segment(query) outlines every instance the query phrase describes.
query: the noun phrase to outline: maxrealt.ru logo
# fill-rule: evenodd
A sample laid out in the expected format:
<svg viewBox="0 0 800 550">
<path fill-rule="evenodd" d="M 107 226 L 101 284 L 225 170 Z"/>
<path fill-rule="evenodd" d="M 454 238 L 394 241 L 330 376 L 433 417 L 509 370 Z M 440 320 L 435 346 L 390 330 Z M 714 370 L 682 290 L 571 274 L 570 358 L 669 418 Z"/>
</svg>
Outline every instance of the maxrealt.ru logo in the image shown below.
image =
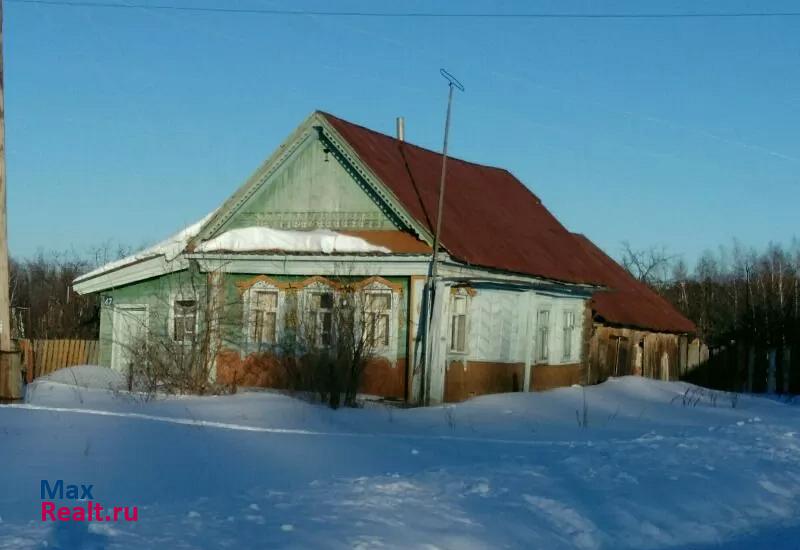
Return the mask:
<svg viewBox="0 0 800 550">
<path fill-rule="evenodd" d="M 40 495 L 42 501 L 41 514 L 41 521 L 60 521 L 115 522 L 122 521 L 133 522 L 138 521 L 138 506 L 121 506 L 105 507 L 95 501 L 93 493 L 94 487 L 91 483 L 67 484 L 62 480 L 51 482 L 47 480 L 41 480 Z M 71 505 L 58 504 L 54 501 L 72 501 Z"/>
</svg>

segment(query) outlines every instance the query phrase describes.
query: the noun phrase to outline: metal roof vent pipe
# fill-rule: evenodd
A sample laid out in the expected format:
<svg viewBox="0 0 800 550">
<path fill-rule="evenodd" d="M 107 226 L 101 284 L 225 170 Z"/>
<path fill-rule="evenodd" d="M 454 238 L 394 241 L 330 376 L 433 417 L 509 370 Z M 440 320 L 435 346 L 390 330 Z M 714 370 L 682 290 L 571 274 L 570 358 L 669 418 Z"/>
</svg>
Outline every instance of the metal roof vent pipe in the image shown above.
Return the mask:
<svg viewBox="0 0 800 550">
<path fill-rule="evenodd" d="M 398 141 L 403 142 L 405 141 L 404 135 L 405 133 L 405 128 L 404 117 L 396 117 L 396 136 Z"/>
</svg>

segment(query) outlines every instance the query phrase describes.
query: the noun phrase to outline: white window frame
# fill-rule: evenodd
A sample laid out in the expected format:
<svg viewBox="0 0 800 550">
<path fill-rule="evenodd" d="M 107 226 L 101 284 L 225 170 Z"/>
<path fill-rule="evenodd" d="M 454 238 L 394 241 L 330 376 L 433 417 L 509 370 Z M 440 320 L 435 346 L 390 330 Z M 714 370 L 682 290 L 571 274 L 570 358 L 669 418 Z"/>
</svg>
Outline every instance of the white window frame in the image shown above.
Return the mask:
<svg viewBox="0 0 800 550">
<path fill-rule="evenodd" d="M 386 326 L 385 343 L 376 344 L 373 339 L 374 334 L 367 334 L 366 337 L 370 346 L 371 351 L 378 353 L 384 353 L 390 350 L 395 341 L 394 334 L 396 329 L 394 320 L 396 311 L 395 304 L 395 293 L 389 288 L 384 287 L 383 285 L 377 286 L 376 285 L 364 290 L 364 295 L 366 303 L 364 304 L 363 313 L 365 317 L 362 322 L 363 331 L 369 331 L 372 326 L 369 320 L 369 316 L 385 315 L 387 319 Z M 388 309 L 383 311 L 377 310 L 371 310 L 370 305 L 372 296 L 388 296 Z"/>
<path fill-rule="evenodd" d="M 577 327 L 576 318 L 577 320 L 577 314 L 574 310 L 568 309 L 570 310 L 563 310 L 562 315 L 562 361 L 570 362 L 574 359 L 575 343 L 575 334 Z M 571 325 L 569 322 L 569 318 L 571 315 Z"/>
<path fill-rule="evenodd" d="M 171 341 L 177 343 L 181 343 L 185 345 L 190 345 L 194 342 L 198 336 L 200 316 L 200 301 L 197 296 L 187 296 L 180 294 L 173 294 L 170 299 L 168 317 L 168 333 Z M 194 312 L 195 321 L 194 325 L 193 339 L 188 339 L 177 340 L 175 330 L 175 308 L 177 303 L 183 301 L 193 301 L 195 304 L 195 314 Z"/>
<path fill-rule="evenodd" d="M 449 353 L 454 354 L 465 355 L 469 353 L 469 309 L 470 303 L 468 295 L 463 293 L 457 293 L 452 295 L 450 304 L 449 319 L 449 337 L 448 349 Z M 463 330 L 463 348 L 459 349 L 456 345 L 455 330 L 455 316 L 464 317 Z M 464 303 L 464 308 L 463 313 L 456 313 L 457 303 Z"/>
<path fill-rule="evenodd" d="M 335 288 L 325 285 L 318 284 L 304 288 L 304 307 L 303 309 L 307 320 L 313 315 L 313 327 L 310 328 L 313 332 L 314 346 L 319 349 L 328 349 L 332 347 L 335 342 L 334 325 L 333 317 L 335 305 L 338 295 Z M 330 294 L 332 299 L 332 304 L 331 308 L 319 308 L 312 311 L 312 300 L 314 295 L 323 295 Z M 329 342 L 325 344 L 322 338 L 323 332 L 317 329 L 325 313 L 330 314 L 330 329 Z"/>
<path fill-rule="evenodd" d="M 548 364 L 550 359 L 551 351 L 551 343 L 552 334 L 551 327 L 550 308 L 543 308 L 536 311 L 536 324 L 535 347 L 534 345 L 536 364 Z M 545 324 L 542 323 L 542 317 L 545 313 L 547 318 Z M 545 336 L 542 340 L 541 336 L 544 331 Z"/>
<path fill-rule="evenodd" d="M 253 346 L 274 345 L 278 343 L 283 334 L 282 317 L 285 295 L 277 286 L 268 283 L 264 281 L 259 281 L 247 289 L 244 295 L 243 328 L 243 333 L 244 341 Z M 274 313 L 275 317 L 274 338 L 274 342 L 257 341 L 255 337 L 255 333 L 253 304 L 255 303 L 255 296 L 259 293 L 275 293 L 276 297 L 274 309 L 269 310 L 269 313 Z"/>
</svg>

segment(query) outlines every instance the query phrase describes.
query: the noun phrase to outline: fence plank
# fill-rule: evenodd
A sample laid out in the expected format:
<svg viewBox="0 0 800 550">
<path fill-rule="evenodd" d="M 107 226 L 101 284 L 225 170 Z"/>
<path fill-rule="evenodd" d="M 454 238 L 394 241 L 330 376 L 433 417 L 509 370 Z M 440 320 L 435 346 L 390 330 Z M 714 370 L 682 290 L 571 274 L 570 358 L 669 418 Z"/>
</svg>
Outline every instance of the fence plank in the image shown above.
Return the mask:
<svg viewBox="0 0 800 550">
<path fill-rule="evenodd" d="M 49 351 L 49 346 L 47 341 L 41 342 L 42 346 L 41 354 L 41 358 L 39 362 L 39 367 L 38 371 L 37 376 L 41 376 L 46 374 L 46 366 L 47 358 Z"/>
<path fill-rule="evenodd" d="M 70 349 L 70 341 L 66 340 L 60 340 L 60 350 L 58 366 L 57 368 L 62 368 L 66 365 L 68 361 L 68 357 Z"/>
<path fill-rule="evenodd" d="M 40 376 L 41 372 L 41 363 L 43 347 L 44 345 L 42 341 L 34 341 L 34 378 Z"/>
<path fill-rule="evenodd" d="M 52 340 L 20 340 L 19 344 L 25 355 L 28 382 L 63 368 L 79 365 L 98 363 L 99 345 L 97 340 L 59 339 Z"/>
<path fill-rule="evenodd" d="M 66 367 L 66 363 L 71 363 L 75 365 L 80 363 L 76 361 L 76 357 L 77 341 L 75 340 L 68 340 L 67 343 L 67 351 L 65 365 Z"/>
<path fill-rule="evenodd" d="M 47 347 L 48 349 L 45 358 L 45 366 L 44 370 L 45 374 L 49 374 L 54 370 L 54 366 L 58 360 L 58 355 L 59 349 L 58 340 L 52 340 L 47 343 Z"/>
<path fill-rule="evenodd" d="M 86 354 L 87 346 L 85 340 L 78 341 L 78 356 L 76 359 L 76 364 L 87 364 L 86 358 Z"/>
<path fill-rule="evenodd" d="M 92 341 L 89 341 L 90 350 L 91 350 L 87 357 L 87 363 L 98 365 L 99 361 L 99 342 L 95 340 Z"/>
<path fill-rule="evenodd" d="M 48 374 L 56 370 L 56 365 L 58 364 L 61 347 L 58 339 L 53 341 L 49 342 L 49 346 L 50 350 L 47 367 L 47 372 Z"/>
<path fill-rule="evenodd" d="M 42 361 L 41 365 L 40 376 L 48 374 L 49 359 L 51 355 L 51 341 L 43 341 L 43 350 Z"/>
<path fill-rule="evenodd" d="M 58 357 L 60 350 L 59 340 L 54 340 L 49 342 L 48 343 L 48 352 L 46 356 L 46 365 L 45 372 L 48 374 L 56 370 L 55 367 L 58 361 Z"/>
<path fill-rule="evenodd" d="M 63 340 L 59 340 L 57 347 L 57 359 L 53 370 L 57 370 L 61 368 L 66 362 L 66 358 L 68 347 L 68 341 L 61 339 Z"/>
</svg>

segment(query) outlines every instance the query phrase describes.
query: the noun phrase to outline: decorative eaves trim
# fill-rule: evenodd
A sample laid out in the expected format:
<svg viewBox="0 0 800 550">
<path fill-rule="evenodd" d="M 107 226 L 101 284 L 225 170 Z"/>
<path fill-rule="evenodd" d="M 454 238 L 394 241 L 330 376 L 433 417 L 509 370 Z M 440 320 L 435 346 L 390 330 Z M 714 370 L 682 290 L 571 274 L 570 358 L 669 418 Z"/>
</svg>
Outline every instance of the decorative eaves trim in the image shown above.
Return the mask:
<svg viewBox="0 0 800 550">
<path fill-rule="evenodd" d="M 242 294 L 260 282 L 284 291 L 290 287 L 290 283 L 286 282 L 282 282 L 265 275 L 258 275 L 258 276 L 242 281 L 236 282 L 235 285 L 241 294 Z"/>
<path fill-rule="evenodd" d="M 428 230 L 421 225 L 411 216 L 407 212 L 395 195 L 371 170 L 360 158 L 345 139 L 334 129 L 323 115 L 316 114 L 316 120 L 321 123 L 315 127 L 321 140 L 329 146 L 337 159 L 345 169 L 349 173 L 369 192 L 374 195 L 391 210 L 391 214 L 400 221 L 402 225 L 413 230 L 417 236 L 428 244 L 432 244 L 433 237 Z"/>
<path fill-rule="evenodd" d="M 287 159 L 293 155 L 313 134 L 311 127 L 312 116 L 301 124 L 257 170 L 222 205 L 214 216 L 203 226 L 195 237 L 191 239 L 187 247 L 187 251 L 193 251 L 197 242 L 213 237 L 236 212 L 263 186 L 273 173 L 279 169 Z"/>
<path fill-rule="evenodd" d="M 241 295 L 259 283 L 264 283 L 269 286 L 281 290 L 301 290 L 313 285 L 323 285 L 338 290 L 350 288 L 356 291 L 360 291 L 377 284 L 393 292 L 399 293 L 403 293 L 403 285 L 392 282 L 380 276 L 372 276 L 353 283 L 345 283 L 332 280 L 322 276 L 312 276 L 299 281 L 286 282 L 280 281 L 266 275 L 260 275 L 241 281 L 234 283 Z"/>
<path fill-rule="evenodd" d="M 312 276 L 302 281 L 291 284 L 291 288 L 299 289 L 303 289 L 313 285 L 322 285 L 327 286 L 333 289 L 338 290 L 342 288 L 342 285 L 337 282 L 321 276 Z"/>
<path fill-rule="evenodd" d="M 337 160 L 365 191 L 378 200 L 380 206 L 386 205 L 383 211 L 398 224 L 413 230 L 417 236 L 428 244 L 432 243 L 433 235 L 406 212 L 402 204 L 358 156 L 345 139 L 338 133 L 321 113 L 315 112 L 306 119 L 254 173 L 236 192 L 227 199 L 212 218 L 199 230 L 197 235 L 187 244 L 186 252 L 193 252 L 197 242 L 211 238 L 216 235 L 224 225 L 266 182 L 288 159 L 316 133 L 317 137 L 329 147 Z"/>
<path fill-rule="evenodd" d="M 402 293 L 404 287 L 400 284 L 392 282 L 380 276 L 373 276 L 357 282 L 353 284 L 353 288 L 358 291 L 365 289 L 374 284 L 378 284 L 387 288 L 393 292 Z"/>
</svg>

